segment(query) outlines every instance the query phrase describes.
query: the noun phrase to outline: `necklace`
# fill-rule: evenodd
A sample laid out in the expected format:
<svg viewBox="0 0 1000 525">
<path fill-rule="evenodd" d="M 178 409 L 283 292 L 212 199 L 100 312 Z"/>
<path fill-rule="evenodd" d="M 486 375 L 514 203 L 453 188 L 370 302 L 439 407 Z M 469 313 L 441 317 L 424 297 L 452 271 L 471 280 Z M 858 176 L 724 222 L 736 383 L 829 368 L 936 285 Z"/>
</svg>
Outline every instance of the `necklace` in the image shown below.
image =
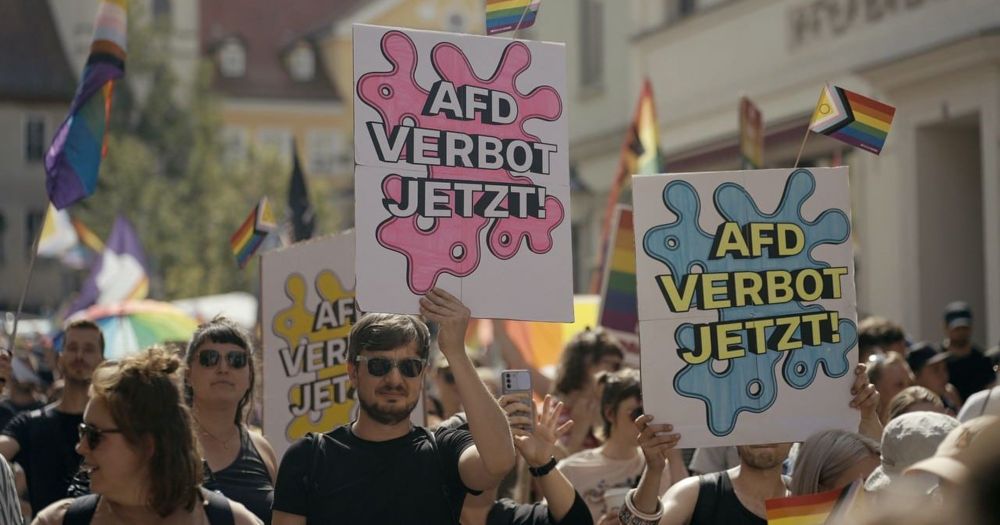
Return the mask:
<svg viewBox="0 0 1000 525">
<path fill-rule="evenodd" d="M 199 432 L 212 438 L 213 440 L 222 445 L 223 449 L 228 451 L 231 444 L 235 437 L 239 435 L 238 431 L 228 438 L 224 440 L 220 438 L 206 429 L 205 428 L 196 417 L 194 419 Z"/>
</svg>

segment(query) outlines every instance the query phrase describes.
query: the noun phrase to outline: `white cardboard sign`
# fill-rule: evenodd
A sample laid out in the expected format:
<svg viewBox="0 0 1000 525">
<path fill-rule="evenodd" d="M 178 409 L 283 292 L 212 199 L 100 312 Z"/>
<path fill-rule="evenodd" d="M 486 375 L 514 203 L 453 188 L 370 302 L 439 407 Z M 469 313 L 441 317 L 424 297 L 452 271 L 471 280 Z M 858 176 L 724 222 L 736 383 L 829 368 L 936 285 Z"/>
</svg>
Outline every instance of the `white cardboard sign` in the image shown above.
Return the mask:
<svg viewBox="0 0 1000 525">
<path fill-rule="evenodd" d="M 680 447 L 696 447 L 800 441 L 817 431 L 830 428 L 857 429 L 860 414 L 849 407 L 857 353 L 856 301 L 847 167 L 841 168 L 782 169 L 660 175 L 633 178 L 637 271 L 644 406 L 659 422 L 669 422 L 682 437 Z"/>
<path fill-rule="evenodd" d="M 358 302 L 368 311 L 418 313 L 420 297 L 436 285 L 456 295 L 472 310 L 473 317 L 555 321 L 573 320 L 568 135 L 565 96 L 565 49 L 563 45 L 457 34 L 354 25 L 356 204 Z"/>
</svg>

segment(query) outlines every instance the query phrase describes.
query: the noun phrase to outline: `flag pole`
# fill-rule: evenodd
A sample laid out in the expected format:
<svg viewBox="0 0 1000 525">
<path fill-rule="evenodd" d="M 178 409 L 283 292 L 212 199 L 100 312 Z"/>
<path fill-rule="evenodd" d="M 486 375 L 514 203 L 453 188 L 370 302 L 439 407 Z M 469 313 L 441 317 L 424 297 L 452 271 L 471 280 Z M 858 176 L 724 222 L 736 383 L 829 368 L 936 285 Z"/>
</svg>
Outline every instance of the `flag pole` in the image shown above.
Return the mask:
<svg viewBox="0 0 1000 525">
<path fill-rule="evenodd" d="M 793 168 L 794 169 L 798 168 L 802 153 L 805 145 L 810 133 L 810 128 L 809 130 L 808 125 L 801 144 L 797 154 L 795 162 Z"/>
<path fill-rule="evenodd" d="M 513 31 L 511 35 L 511 40 L 514 40 L 519 29 L 526 15 L 532 4 L 530 1 L 525 7 L 518 22 Z"/>
<path fill-rule="evenodd" d="M 45 227 L 39 227 L 34 239 L 31 250 L 31 254 L 27 271 L 27 275 L 24 282 L 15 315 L 9 343 L 7 351 L 12 354 L 16 344 L 16 337 L 18 329 L 19 319 L 22 313 L 25 299 L 32 278 L 34 265 L 37 257 L 40 242 L 40 238 Z M 0 388 L 3 387 L 4 380 L 0 377 Z"/>
</svg>

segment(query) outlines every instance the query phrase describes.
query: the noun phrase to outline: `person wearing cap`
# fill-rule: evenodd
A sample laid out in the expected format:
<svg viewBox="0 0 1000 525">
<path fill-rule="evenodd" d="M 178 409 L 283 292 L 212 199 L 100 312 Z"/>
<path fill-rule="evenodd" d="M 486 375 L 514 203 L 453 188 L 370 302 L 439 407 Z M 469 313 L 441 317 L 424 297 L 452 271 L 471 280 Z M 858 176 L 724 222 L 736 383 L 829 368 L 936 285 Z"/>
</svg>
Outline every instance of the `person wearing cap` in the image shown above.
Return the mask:
<svg viewBox="0 0 1000 525">
<path fill-rule="evenodd" d="M 941 397 L 946 409 L 950 411 L 950 415 L 956 415 L 962 400 L 955 388 L 949 383 L 950 377 L 947 362 L 949 355 L 931 343 L 919 342 L 912 346 L 907 356 L 907 361 L 914 375 L 916 384 L 925 387 Z"/>
<path fill-rule="evenodd" d="M 886 489 L 900 478 L 906 468 L 935 454 L 937 448 L 950 432 L 959 426 L 959 422 L 951 416 L 933 412 L 914 412 L 901 415 L 891 421 L 886 425 L 881 442 L 881 464 L 870 474 L 865 483 L 865 491 L 873 492 Z"/>
<path fill-rule="evenodd" d="M 992 361 L 971 341 L 972 327 L 972 310 L 966 302 L 956 301 L 947 305 L 944 315 L 945 330 L 947 337 L 941 345 L 949 355 L 947 365 L 951 381 L 957 390 L 963 402 L 973 394 L 990 386 L 996 379 Z"/>
<path fill-rule="evenodd" d="M 945 495 L 954 493 L 968 481 L 970 471 L 982 460 L 996 456 L 997 443 L 1000 443 L 1000 418 L 993 416 L 982 416 L 963 423 L 951 431 L 937 448 L 933 456 L 918 462 L 903 471 L 906 476 L 922 473 L 930 473 L 938 478 L 940 487 L 946 491 Z"/>
</svg>

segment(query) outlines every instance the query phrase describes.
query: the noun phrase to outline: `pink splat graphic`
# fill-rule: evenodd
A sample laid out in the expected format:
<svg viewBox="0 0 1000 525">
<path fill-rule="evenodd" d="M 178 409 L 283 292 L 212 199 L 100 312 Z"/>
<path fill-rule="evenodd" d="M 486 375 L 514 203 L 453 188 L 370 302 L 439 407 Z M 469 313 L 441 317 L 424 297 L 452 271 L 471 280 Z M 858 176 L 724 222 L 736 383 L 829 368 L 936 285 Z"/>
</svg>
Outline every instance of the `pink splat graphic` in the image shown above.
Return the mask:
<svg viewBox="0 0 1000 525">
<path fill-rule="evenodd" d="M 414 293 L 423 294 L 432 289 L 440 273 L 448 273 L 460 277 L 468 276 L 478 267 L 480 255 L 478 247 L 480 231 L 487 225 L 487 219 L 480 217 L 465 218 L 456 215 L 448 218 L 420 219 L 415 215 L 407 218 L 391 217 L 378 226 L 376 235 L 380 244 L 404 255 L 407 260 L 407 271 L 409 287 Z M 401 176 L 394 174 L 383 179 L 383 194 L 394 199 L 401 198 Z M 426 231 L 420 228 L 418 221 L 429 223 Z"/>
<path fill-rule="evenodd" d="M 432 66 L 440 78 L 457 86 L 474 86 L 505 92 L 515 99 L 518 109 L 517 117 L 512 123 L 503 125 L 485 124 L 477 120 L 450 119 L 443 115 L 424 116 L 420 113 L 430 93 L 415 80 L 418 58 L 416 46 L 405 33 L 391 30 L 382 36 L 381 52 L 392 65 L 390 71 L 367 73 L 360 78 L 356 88 L 359 99 L 378 113 L 389 135 L 400 124 L 418 127 L 536 142 L 539 138 L 525 131 L 524 124 L 529 120 L 555 121 L 562 115 L 562 105 L 558 92 L 550 86 L 539 86 L 525 95 L 516 87 L 517 77 L 531 66 L 532 57 L 529 48 L 521 42 L 512 42 L 504 49 L 498 66 L 489 79 L 479 79 L 462 49 L 450 43 L 438 43 L 431 51 Z M 403 255 L 407 261 L 408 285 L 413 293 L 422 294 L 432 289 L 441 274 L 448 273 L 460 277 L 471 275 L 479 266 L 481 232 L 487 227 L 486 247 L 495 257 L 506 260 L 515 256 L 524 243 L 532 253 L 545 254 L 553 248 L 552 233 L 565 217 L 564 205 L 556 198 L 548 194 L 544 199 L 545 218 L 515 217 L 493 219 L 476 216 L 429 219 L 389 217 L 378 226 L 376 236 L 379 244 Z M 494 170 L 460 167 L 430 166 L 427 178 L 513 184 L 532 184 L 530 177 L 514 175 L 503 169 Z M 394 174 L 382 180 L 383 196 L 397 200 L 401 193 L 401 177 Z"/>
</svg>

